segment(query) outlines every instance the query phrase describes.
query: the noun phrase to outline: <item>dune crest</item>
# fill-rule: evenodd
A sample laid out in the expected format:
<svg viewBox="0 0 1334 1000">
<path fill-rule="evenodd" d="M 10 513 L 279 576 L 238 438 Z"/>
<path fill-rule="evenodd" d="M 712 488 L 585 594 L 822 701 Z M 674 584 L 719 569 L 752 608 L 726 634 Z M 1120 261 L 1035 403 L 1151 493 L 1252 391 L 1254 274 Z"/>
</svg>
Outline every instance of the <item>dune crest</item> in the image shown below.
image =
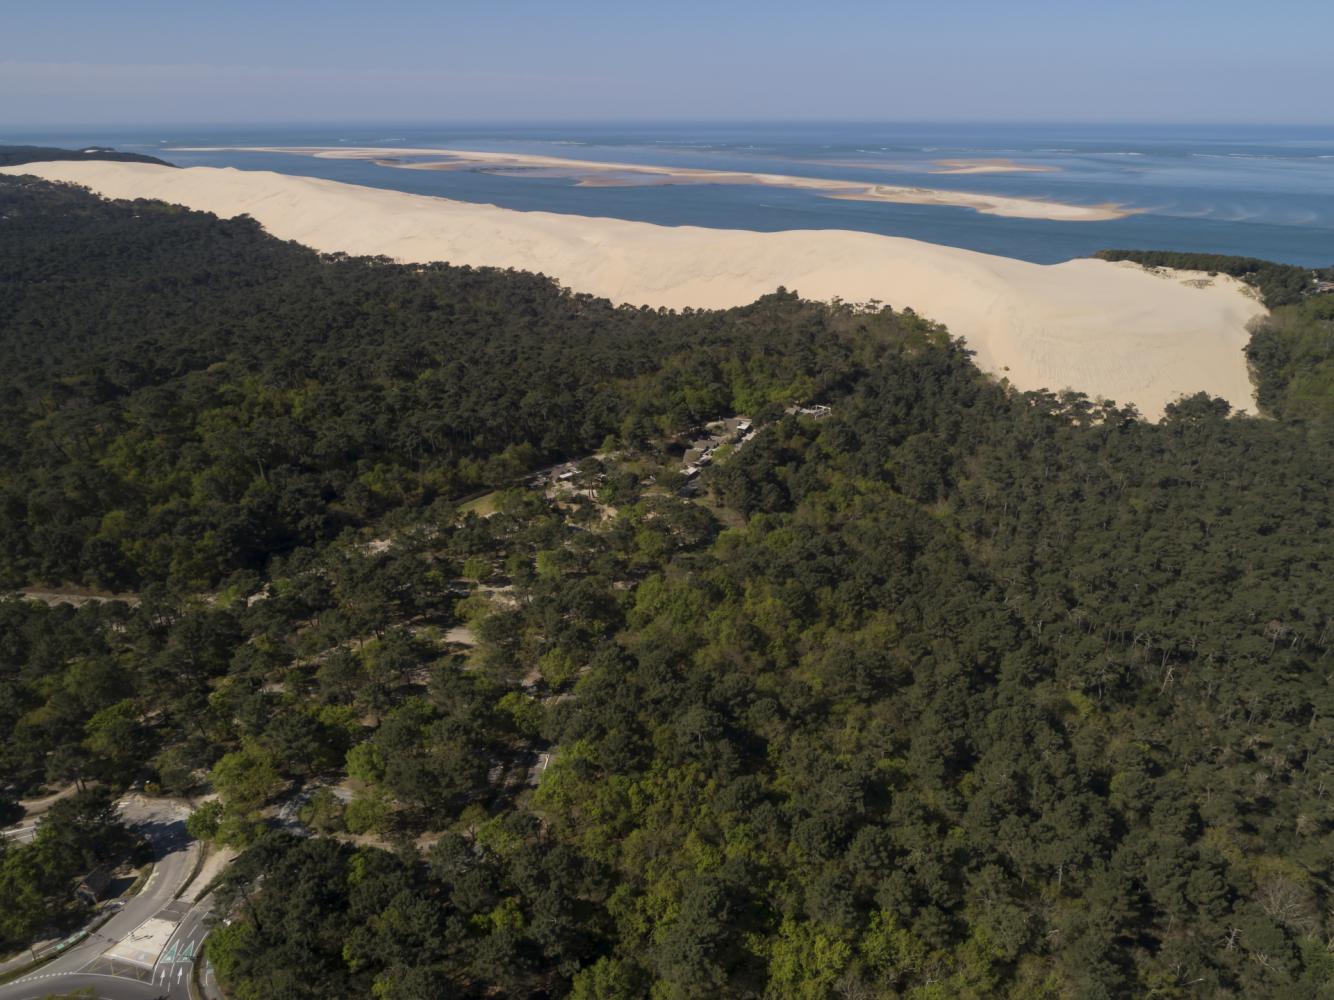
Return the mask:
<svg viewBox="0 0 1334 1000">
<path fill-rule="evenodd" d="M 837 230 L 760 232 L 660 226 L 624 220 L 521 211 L 262 171 L 86 161 L 29 164 L 0 171 L 80 184 L 108 198 L 153 198 L 228 217 L 248 213 L 274 235 L 325 251 L 388 256 L 406 262 L 439 261 L 541 272 L 576 290 L 639 306 L 716 308 L 746 304 L 782 285 L 812 299 L 877 300 L 939 320 L 977 352 L 978 365 L 1023 389 L 1066 389 L 1135 404 L 1153 418 L 1178 395 L 1204 390 L 1240 408 L 1255 408 L 1243 352 L 1249 323 L 1265 310 L 1236 279 L 1191 273 L 1151 273 L 1134 266 L 1089 259 L 1041 265 L 900 238 Z"/>
</svg>

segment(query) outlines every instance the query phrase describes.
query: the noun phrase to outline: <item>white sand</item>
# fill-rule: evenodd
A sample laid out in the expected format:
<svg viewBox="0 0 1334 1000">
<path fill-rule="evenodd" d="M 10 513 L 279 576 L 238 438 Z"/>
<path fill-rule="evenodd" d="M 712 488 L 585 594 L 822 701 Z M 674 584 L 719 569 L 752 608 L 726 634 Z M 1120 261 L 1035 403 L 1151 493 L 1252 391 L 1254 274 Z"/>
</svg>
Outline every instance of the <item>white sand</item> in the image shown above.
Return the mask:
<svg viewBox="0 0 1334 1000">
<path fill-rule="evenodd" d="M 1022 164 L 1006 158 L 985 158 L 983 159 L 944 159 L 934 161 L 935 169 L 930 172 L 944 174 L 1034 173 L 1043 173 L 1060 172 L 1060 167 L 1048 165 Z"/>
<path fill-rule="evenodd" d="M 1181 394 L 1205 390 L 1241 408 L 1253 409 L 1253 391 L 1242 354 L 1249 322 L 1265 310 L 1235 279 L 1188 273 L 1150 273 L 1136 266 L 1086 259 L 1046 266 L 905 239 L 845 231 L 792 231 L 772 233 L 661 226 L 621 220 L 519 211 L 275 173 L 200 167 L 178 169 L 147 164 L 75 161 L 5 167 L 2 172 L 79 183 L 110 198 L 158 198 L 227 217 L 248 213 L 275 235 L 327 252 L 384 255 L 408 262 L 438 261 L 543 272 L 577 291 L 655 307 L 725 307 L 748 303 L 782 285 L 812 299 L 877 300 L 942 321 L 977 352 L 977 364 L 1024 389 L 1075 389 L 1093 396 L 1134 403 L 1150 417 Z"/>
</svg>

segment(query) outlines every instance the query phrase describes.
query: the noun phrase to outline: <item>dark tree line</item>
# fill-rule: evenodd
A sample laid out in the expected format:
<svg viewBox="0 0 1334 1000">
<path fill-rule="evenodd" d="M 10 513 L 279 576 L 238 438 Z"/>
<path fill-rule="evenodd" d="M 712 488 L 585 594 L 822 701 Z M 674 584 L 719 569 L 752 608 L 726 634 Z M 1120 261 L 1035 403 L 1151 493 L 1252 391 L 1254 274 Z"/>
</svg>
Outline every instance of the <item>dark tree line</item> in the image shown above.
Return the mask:
<svg viewBox="0 0 1334 1000">
<path fill-rule="evenodd" d="M 1131 261 L 1151 268 L 1155 267 L 1223 273 L 1240 279 L 1258 290 L 1266 307 L 1271 309 L 1298 303 L 1315 289 L 1318 273 L 1308 268 L 1247 257 L 1191 252 L 1117 250 L 1105 250 L 1095 254 L 1098 258 L 1111 261 Z M 1334 269 L 1326 268 L 1322 274 Z"/>
<path fill-rule="evenodd" d="M 0 166 L 11 166 L 37 162 L 83 160 L 100 160 L 104 161 L 149 163 L 166 166 L 175 166 L 165 161 L 149 155 L 119 151 L 105 147 L 91 147 L 81 150 L 70 150 L 61 148 L 26 145 L 0 145 Z"/>
</svg>

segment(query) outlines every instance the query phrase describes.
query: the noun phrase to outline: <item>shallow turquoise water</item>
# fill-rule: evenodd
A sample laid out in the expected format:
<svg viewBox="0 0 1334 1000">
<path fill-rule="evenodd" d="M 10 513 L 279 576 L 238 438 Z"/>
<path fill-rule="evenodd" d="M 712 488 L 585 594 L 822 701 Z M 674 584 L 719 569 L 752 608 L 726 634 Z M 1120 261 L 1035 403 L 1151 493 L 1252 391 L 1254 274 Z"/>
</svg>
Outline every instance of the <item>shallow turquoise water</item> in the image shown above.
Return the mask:
<svg viewBox="0 0 1334 1000">
<path fill-rule="evenodd" d="M 272 170 L 523 209 L 633 219 L 667 225 L 693 225 L 765 231 L 787 229 L 851 229 L 906 237 L 1041 262 L 1057 262 L 1108 247 L 1205 251 L 1254 256 L 1312 266 L 1334 265 L 1334 127 L 1149 126 L 858 124 L 744 124 L 464 126 L 155 127 L 35 133 L 0 130 L 0 143 L 32 142 L 72 147 L 100 144 L 153 153 L 181 165 L 209 165 Z M 580 188 L 569 179 L 465 172 L 407 171 L 352 161 L 235 151 L 191 153 L 170 150 L 174 146 L 237 146 L 360 145 L 455 148 L 543 154 L 592 160 L 766 172 L 963 190 L 1091 204 L 1116 201 L 1141 211 L 1123 220 L 1079 223 L 1000 218 L 965 209 L 832 200 L 816 193 L 746 185 Z M 1058 168 L 1046 173 L 950 175 L 931 172 L 935 160 L 986 158 Z"/>
</svg>

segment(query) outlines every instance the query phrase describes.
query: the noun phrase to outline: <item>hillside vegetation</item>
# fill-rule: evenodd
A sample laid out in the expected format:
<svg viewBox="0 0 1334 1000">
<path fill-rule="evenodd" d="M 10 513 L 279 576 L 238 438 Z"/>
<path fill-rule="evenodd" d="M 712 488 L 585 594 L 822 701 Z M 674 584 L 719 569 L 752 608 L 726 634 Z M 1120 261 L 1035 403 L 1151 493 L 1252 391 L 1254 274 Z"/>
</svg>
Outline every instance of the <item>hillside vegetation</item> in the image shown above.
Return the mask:
<svg viewBox="0 0 1334 1000">
<path fill-rule="evenodd" d="M 1320 420 L 1243 417 L 1203 394 L 1179 400 L 1159 424 L 1081 396 L 1016 392 L 981 375 L 961 342 L 914 314 L 813 304 L 780 292 L 743 309 L 675 314 L 613 307 L 529 275 L 320 256 L 233 222 L 149 203 L 113 204 L 37 182 L 0 181 L 0 265 L 3 570 L 12 586 L 69 582 L 138 588 L 138 605 L 0 602 L 0 779 L 12 795 L 79 778 L 117 787 L 142 777 L 151 793 L 219 793 L 190 819 L 192 833 L 243 849 L 223 881 L 208 957 L 236 1000 L 375 997 L 806 998 L 1326 997 L 1334 986 L 1330 769 L 1334 761 L 1334 429 Z M 683 489 L 681 445 L 706 421 L 744 412 L 759 432 L 717 449 L 698 494 Z M 522 486 L 525 469 L 574 458 L 566 485 Z M 0 906 L 24 887 L 18 870 L 0 879 Z M 274 828 L 279 805 L 307 837 Z"/>
<path fill-rule="evenodd" d="M 78 150 L 28 145 L 0 145 L 0 166 L 11 166 L 37 162 L 79 160 L 104 160 L 116 162 L 127 162 L 148 163 L 167 166 L 175 166 L 166 161 L 149 155 L 119 151 L 104 147 L 90 147 Z"/>
</svg>

